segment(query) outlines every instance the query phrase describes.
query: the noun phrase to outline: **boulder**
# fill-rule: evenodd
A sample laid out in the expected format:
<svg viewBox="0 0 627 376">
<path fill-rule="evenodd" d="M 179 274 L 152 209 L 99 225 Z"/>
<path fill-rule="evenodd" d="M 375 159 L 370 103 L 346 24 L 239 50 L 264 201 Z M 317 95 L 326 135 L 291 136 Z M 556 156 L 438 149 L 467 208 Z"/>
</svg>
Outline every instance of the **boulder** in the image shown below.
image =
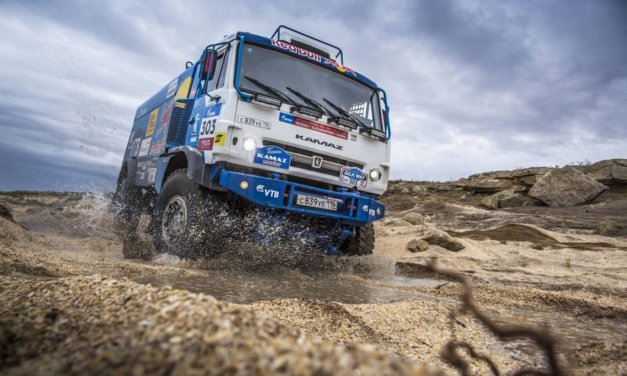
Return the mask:
<svg viewBox="0 0 627 376">
<path fill-rule="evenodd" d="M 407 250 L 408 250 L 413 253 L 426 251 L 429 247 L 429 243 L 424 240 L 420 239 L 415 239 L 410 241 L 407 245 Z"/>
<path fill-rule="evenodd" d="M 627 159 L 612 159 L 610 160 L 606 160 L 600 161 L 591 165 L 588 170 L 588 176 L 593 179 L 601 183 L 610 184 L 627 184 Z"/>
<path fill-rule="evenodd" d="M 402 220 L 408 222 L 413 225 L 420 225 L 424 224 L 424 216 L 421 214 L 417 212 L 410 212 L 408 213 L 407 213 L 402 216 Z"/>
<path fill-rule="evenodd" d="M 504 207 L 512 207 L 511 202 L 516 199 L 521 197 L 521 194 L 516 192 L 516 189 L 513 188 L 488 196 L 481 200 L 480 205 L 493 209 L 496 209 Z"/>
<path fill-rule="evenodd" d="M 543 176 L 533 185 L 528 194 L 532 197 L 540 200 L 550 206 L 557 207 L 561 207 L 574 206 L 588 202 L 594 199 L 608 187 L 592 179 L 573 167 L 568 166 L 563 168 L 553 170 Z"/>
<path fill-rule="evenodd" d="M 451 251 L 458 252 L 466 247 L 458 240 L 449 235 L 443 231 L 439 230 L 432 230 L 427 234 L 423 236 L 419 239 L 425 241 L 430 244 L 437 245 Z"/>
</svg>

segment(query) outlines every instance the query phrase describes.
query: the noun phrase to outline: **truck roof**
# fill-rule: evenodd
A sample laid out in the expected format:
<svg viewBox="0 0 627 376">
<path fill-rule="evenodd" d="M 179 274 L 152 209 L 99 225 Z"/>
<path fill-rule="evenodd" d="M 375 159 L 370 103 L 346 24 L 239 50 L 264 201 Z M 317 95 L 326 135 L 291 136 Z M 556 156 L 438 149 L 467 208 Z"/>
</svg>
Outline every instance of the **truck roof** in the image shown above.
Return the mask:
<svg viewBox="0 0 627 376">
<path fill-rule="evenodd" d="M 380 88 L 377 84 L 365 76 L 341 64 L 334 59 L 322 56 L 314 52 L 309 51 L 303 48 L 292 45 L 287 42 L 269 38 L 246 32 L 239 32 L 231 37 L 239 39 L 243 37 L 246 42 L 249 42 L 282 52 L 288 52 L 298 57 L 318 64 L 324 67 L 337 72 L 345 76 L 356 80 L 365 85 L 375 89 Z"/>
</svg>

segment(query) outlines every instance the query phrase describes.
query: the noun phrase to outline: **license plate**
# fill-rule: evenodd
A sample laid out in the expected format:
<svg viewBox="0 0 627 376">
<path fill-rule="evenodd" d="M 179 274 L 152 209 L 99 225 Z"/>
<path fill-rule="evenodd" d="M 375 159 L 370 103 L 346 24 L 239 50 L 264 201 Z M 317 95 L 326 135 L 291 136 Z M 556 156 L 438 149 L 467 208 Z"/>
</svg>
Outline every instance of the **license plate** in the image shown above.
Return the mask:
<svg viewBox="0 0 627 376">
<path fill-rule="evenodd" d="M 297 195 L 296 199 L 297 205 L 311 207 L 321 209 L 336 211 L 338 206 L 338 201 L 333 199 L 328 199 L 305 195 Z"/>
</svg>

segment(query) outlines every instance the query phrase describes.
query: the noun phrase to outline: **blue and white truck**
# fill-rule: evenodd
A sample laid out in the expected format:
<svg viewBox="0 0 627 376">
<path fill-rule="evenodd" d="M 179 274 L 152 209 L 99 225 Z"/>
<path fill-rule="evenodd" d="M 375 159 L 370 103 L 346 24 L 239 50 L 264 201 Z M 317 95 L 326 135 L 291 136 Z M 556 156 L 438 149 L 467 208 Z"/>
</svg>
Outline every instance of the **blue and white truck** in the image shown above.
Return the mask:
<svg viewBox="0 0 627 376">
<path fill-rule="evenodd" d="M 224 242 L 247 236 L 269 245 L 274 237 L 307 239 L 307 246 L 332 254 L 362 255 L 371 254 L 375 243 L 372 222 L 385 217 L 385 206 L 376 199 L 386 190 L 390 169 L 390 131 L 389 110 L 385 91 L 371 80 L 343 64 L 343 53 L 338 47 L 285 26 L 280 26 L 270 38 L 244 32 L 225 36 L 222 41 L 205 47 L 197 63 L 187 62 L 185 70 L 137 109 L 114 195 L 117 222 L 125 233 L 124 256 L 128 258 L 148 258 L 146 251 L 130 245 L 141 214 L 148 214 L 151 219 L 150 229 L 157 251 L 192 257 L 211 254 L 222 250 Z M 263 235 L 261 229 L 268 227 L 275 229 Z"/>
</svg>

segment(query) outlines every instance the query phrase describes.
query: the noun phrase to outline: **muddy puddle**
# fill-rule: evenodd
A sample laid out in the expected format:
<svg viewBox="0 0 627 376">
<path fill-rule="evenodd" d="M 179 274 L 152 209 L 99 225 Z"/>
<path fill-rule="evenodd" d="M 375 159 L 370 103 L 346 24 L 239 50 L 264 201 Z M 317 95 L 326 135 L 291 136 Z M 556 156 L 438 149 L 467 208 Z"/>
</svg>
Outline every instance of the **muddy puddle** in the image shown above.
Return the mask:
<svg viewBox="0 0 627 376">
<path fill-rule="evenodd" d="M 396 270 L 393 262 L 375 257 L 364 258 L 358 261 L 352 260 L 326 258 L 322 263 L 319 259 L 312 259 L 309 264 L 288 265 L 244 263 L 239 258 L 239 263 L 219 261 L 191 263 L 187 261 L 181 261 L 172 256 L 162 256 L 157 263 L 192 269 L 196 269 L 201 274 L 134 278 L 137 282 L 150 284 L 156 286 L 165 286 L 210 294 L 218 299 L 238 303 L 249 303 L 282 299 L 313 299 L 351 304 L 388 303 L 409 299 L 420 298 L 420 294 L 394 287 L 404 286 L 434 287 L 440 285 L 442 281 L 406 276 Z"/>
<path fill-rule="evenodd" d="M 625 339 L 624 334 L 627 330 L 627 326 L 624 322 L 617 325 L 617 321 L 601 318 L 597 318 L 593 320 L 574 317 L 557 313 L 545 312 L 536 312 L 525 310 L 510 312 L 491 312 L 491 317 L 497 317 L 500 324 L 510 324 L 530 326 L 548 329 L 557 340 L 556 346 L 559 352 L 565 355 L 567 359 L 572 358 L 580 345 L 594 345 L 602 343 L 622 343 Z M 522 338 L 514 341 L 504 342 L 504 347 L 510 351 L 514 359 L 523 362 L 532 363 L 536 366 L 540 366 L 544 360 L 537 345 L 529 339 Z"/>
</svg>

